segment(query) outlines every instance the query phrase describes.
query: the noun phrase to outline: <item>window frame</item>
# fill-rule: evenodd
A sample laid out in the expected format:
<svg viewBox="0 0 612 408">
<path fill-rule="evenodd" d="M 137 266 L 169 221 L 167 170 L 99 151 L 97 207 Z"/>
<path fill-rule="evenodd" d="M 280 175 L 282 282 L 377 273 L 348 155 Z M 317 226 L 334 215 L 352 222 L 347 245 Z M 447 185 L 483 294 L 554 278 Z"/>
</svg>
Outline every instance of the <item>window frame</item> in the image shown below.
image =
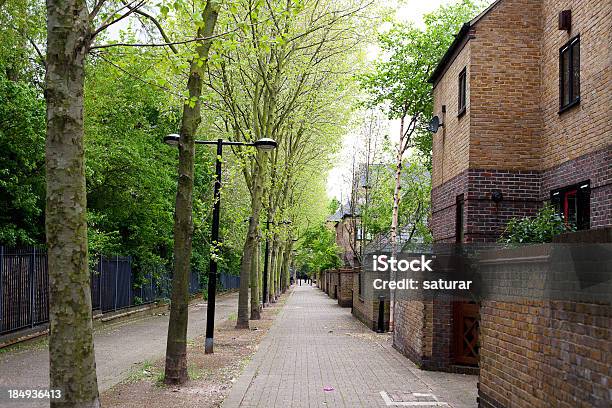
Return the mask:
<svg viewBox="0 0 612 408">
<path fill-rule="evenodd" d="M 576 228 L 579 230 L 586 230 L 591 228 L 591 211 L 590 207 L 591 203 L 591 187 L 590 180 L 586 180 L 581 182 L 555 189 L 550 191 L 550 201 L 558 215 L 559 215 L 563 218 L 567 226 L 568 222 L 566 214 L 569 214 L 568 201 L 568 195 L 573 197 L 578 203 L 586 197 L 588 200 L 588 205 L 586 208 L 582 208 L 583 214 L 576 213 Z"/>
<path fill-rule="evenodd" d="M 577 90 L 578 95 L 574 95 L 574 74 L 575 70 L 574 61 L 574 49 L 577 45 L 578 51 L 578 71 L 580 74 L 580 35 L 576 35 L 561 47 L 559 49 L 559 114 L 564 112 L 580 103 L 580 95 L 581 91 L 580 86 L 580 78 L 578 78 Z M 568 84 L 565 83 L 564 78 L 564 73 L 563 58 L 566 53 L 568 54 L 568 67 L 569 71 L 568 76 Z M 564 105 L 564 99 L 566 87 L 569 94 L 568 99 L 568 103 Z"/>
<path fill-rule="evenodd" d="M 460 72 L 458 78 L 458 111 L 457 116 L 459 117 L 465 114 L 467 106 L 467 67 L 464 67 Z"/>
</svg>

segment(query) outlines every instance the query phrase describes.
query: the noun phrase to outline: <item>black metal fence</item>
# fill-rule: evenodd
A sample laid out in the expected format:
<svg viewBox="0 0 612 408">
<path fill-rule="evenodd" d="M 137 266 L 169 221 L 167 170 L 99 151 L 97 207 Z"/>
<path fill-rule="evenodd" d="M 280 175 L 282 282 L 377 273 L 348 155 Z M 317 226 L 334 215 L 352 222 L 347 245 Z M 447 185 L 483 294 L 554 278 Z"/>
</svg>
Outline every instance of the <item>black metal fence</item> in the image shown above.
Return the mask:
<svg viewBox="0 0 612 408">
<path fill-rule="evenodd" d="M 235 275 L 232 275 L 224 273 L 220 273 L 219 276 L 219 282 L 223 290 L 227 290 L 238 289 L 240 288 L 240 277 Z"/>
<path fill-rule="evenodd" d="M 91 272 L 92 308 L 105 312 L 114 311 L 134 305 L 132 274 L 130 257 L 121 257 L 117 256 L 109 257 L 100 256 L 96 260 L 95 268 Z"/>
<path fill-rule="evenodd" d="M 33 247 L 24 248 L 8 249 L 0 246 L 0 333 L 16 330 L 36 325 L 48 321 L 48 280 L 46 252 Z"/>
<path fill-rule="evenodd" d="M 8 248 L 0 246 L 0 334 L 15 331 L 48 322 L 48 275 L 46 250 L 34 247 Z M 132 258 L 115 256 L 109 257 L 99 256 L 96 260 L 91 272 L 91 284 L 92 308 L 104 313 L 142 304 L 150 303 L 163 298 L 169 298 L 171 291 L 171 278 L 163 266 L 136 280 L 132 271 Z M 231 275 L 221 274 L 220 280 L 223 289 L 231 289 L 239 287 L 239 278 Z M 189 284 L 190 293 L 194 294 L 200 291 L 202 286 L 197 272 L 192 271 Z"/>
</svg>

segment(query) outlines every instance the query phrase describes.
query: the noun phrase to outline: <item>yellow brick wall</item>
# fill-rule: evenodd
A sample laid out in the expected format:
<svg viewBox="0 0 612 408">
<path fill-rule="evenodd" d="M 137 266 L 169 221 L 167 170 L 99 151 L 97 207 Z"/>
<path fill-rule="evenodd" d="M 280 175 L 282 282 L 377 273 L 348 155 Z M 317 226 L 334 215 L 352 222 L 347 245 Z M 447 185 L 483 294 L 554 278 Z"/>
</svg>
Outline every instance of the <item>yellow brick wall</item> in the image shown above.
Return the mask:
<svg viewBox="0 0 612 408">
<path fill-rule="evenodd" d="M 543 149 L 541 170 L 545 170 L 561 163 L 601 149 L 612 143 L 612 67 L 612 0 L 543 0 L 543 25 L 541 70 L 542 74 L 542 87 L 541 106 L 544 125 L 542 139 Z M 559 115 L 559 49 L 572 38 L 580 34 L 580 104 Z M 569 8 L 572 14 L 572 30 L 569 32 L 558 30 L 558 13 Z"/>
<path fill-rule="evenodd" d="M 432 181 L 432 186 L 435 187 L 449 180 L 468 168 L 469 131 L 470 113 L 470 69 L 469 65 L 470 55 L 470 42 L 468 42 L 458 55 L 434 89 L 434 114 L 440 117 L 444 124 L 433 136 Z M 466 113 L 460 117 L 457 116 L 458 110 L 458 81 L 459 73 L 466 66 L 468 79 L 467 84 Z M 442 114 L 442 105 L 446 105 L 446 114 Z"/>
<path fill-rule="evenodd" d="M 539 102 L 540 96 L 540 64 L 541 12 L 540 1 L 528 0 L 503 0 L 477 22 L 473 28 L 475 37 L 471 41 L 471 71 L 469 79 L 471 83 L 470 142 L 469 152 L 471 169 L 536 170 L 540 165 L 539 143 L 542 126 Z"/>
</svg>

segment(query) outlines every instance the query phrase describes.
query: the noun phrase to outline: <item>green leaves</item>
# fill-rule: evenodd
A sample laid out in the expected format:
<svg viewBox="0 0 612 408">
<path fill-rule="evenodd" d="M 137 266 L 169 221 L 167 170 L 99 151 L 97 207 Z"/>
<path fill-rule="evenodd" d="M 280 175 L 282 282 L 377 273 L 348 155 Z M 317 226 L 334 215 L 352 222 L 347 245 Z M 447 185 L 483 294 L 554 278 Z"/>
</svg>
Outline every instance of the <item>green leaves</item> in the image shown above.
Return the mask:
<svg viewBox="0 0 612 408">
<path fill-rule="evenodd" d="M 321 225 L 311 227 L 306 230 L 302 236 L 300 242 L 300 246 L 296 257 L 296 261 L 299 268 L 308 272 L 317 272 L 326 269 L 338 268 L 341 264 L 341 260 L 339 256 L 340 250 L 336 243 L 334 231 L 321 224 Z"/>
<path fill-rule="evenodd" d="M 504 232 L 498 242 L 517 244 L 538 243 L 543 243 L 552 242 L 553 237 L 561 233 L 575 231 L 576 229 L 575 225 L 567 224 L 549 203 L 546 203 L 543 208 L 539 210 L 535 216 L 522 218 L 512 218 L 508 223 Z"/>
<path fill-rule="evenodd" d="M 0 127 L 0 244 L 11 245 L 41 243 L 44 239 L 44 221 L 45 165 L 44 156 L 45 134 L 45 109 L 43 99 L 32 86 L 24 82 L 9 81 L 4 75 L 4 68 L 0 64 Z"/>
<path fill-rule="evenodd" d="M 444 6 L 430 14 L 424 15 L 425 29 L 420 29 L 411 24 L 395 23 L 390 30 L 379 35 L 378 42 L 381 52 L 385 57 L 375 62 L 373 70 L 357 77 L 362 88 L 368 95 L 365 105 L 372 107 L 378 106 L 385 108 L 389 119 L 399 119 L 403 117 L 419 117 L 420 121 L 414 142 L 421 154 L 426 157 L 431 156 L 431 133 L 424 131 L 424 124 L 432 115 L 433 104 L 432 87 L 428 82 L 429 77 L 458 32 L 462 24 L 474 16 L 481 7 L 470 0 L 463 1 L 449 6 Z"/>
<path fill-rule="evenodd" d="M 409 225 L 415 228 L 413 238 L 420 238 L 427 242 L 431 240 L 431 234 L 427 224 L 430 206 L 430 196 L 431 192 L 430 175 L 423 163 L 417 156 L 404 161 L 401 183 L 401 197 L 398 215 L 399 219 L 399 226 Z M 391 224 L 393 202 L 394 180 L 393 163 L 388 162 L 371 167 L 369 177 L 371 188 L 369 195 L 368 203 L 362 207 L 361 212 L 362 223 L 368 234 L 375 235 L 389 231 Z"/>
<path fill-rule="evenodd" d="M 170 8 L 166 5 L 161 5 L 160 8 L 160 13 L 161 15 L 164 19 L 168 17 L 168 12 L 169 14 Z"/>
</svg>

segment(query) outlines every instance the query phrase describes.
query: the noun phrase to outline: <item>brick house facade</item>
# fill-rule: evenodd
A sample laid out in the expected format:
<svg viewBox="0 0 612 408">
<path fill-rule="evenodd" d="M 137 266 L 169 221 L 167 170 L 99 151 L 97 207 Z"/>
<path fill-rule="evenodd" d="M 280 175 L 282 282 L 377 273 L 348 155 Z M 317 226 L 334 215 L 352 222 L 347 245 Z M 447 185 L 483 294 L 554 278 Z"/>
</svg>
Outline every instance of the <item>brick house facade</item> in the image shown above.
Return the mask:
<svg viewBox="0 0 612 408">
<path fill-rule="evenodd" d="M 612 102 L 610 55 L 610 3 L 593 0 L 499 0 L 464 27 L 431 77 L 434 88 L 434 114 L 440 117 L 444 125 L 433 137 L 432 204 L 431 228 L 435 242 L 483 242 L 497 240 L 510 218 L 533 215 L 545 202 L 552 199 L 560 210 L 571 219 L 579 212 L 588 219 L 582 228 L 597 228 L 612 224 L 612 139 L 610 107 Z M 565 108 L 561 99 L 562 82 L 568 80 L 560 68 L 568 45 L 575 40 L 573 72 L 575 101 Z M 570 9 L 571 24 L 568 30 L 559 30 L 559 12 Z M 464 85 L 465 104 L 461 104 L 459 87 Z"/>
<path fill-rule="evenodd" d="M 341 205 L 337 211 L 327 219 L 327 224 L 329 228 L 334 228 L 336 243 L 340 249 L 340 255 L 343 266 L 347 268 L 355 267 L 359 265 L 358 256 L 360 242 L 357 238 L 357 232 L 359 224 L 359 216 L 354 214 L 355 211 L 351 211 L 351 206 L 349 202 Z"/>
<path fill-rule="evenodd" d="M 598 229 L 612 226 L 612 116 L 609 111 L 612 104 L 611 31 L 612 3 L 593 0 L 497 0 L 482 13 L 464 26 L 432 75 L 434 111 L 443 124 L 433 136 L 432 201 L 431 227 L 435 244 L 496 242 L 510 218 L 534 215 L 545 201 L 551 201 L 559 213 L 583 229 Z M 458 325 L 470 321 L 474 326 L 475 343 L 490 353 L 492 331 L 479 335 L 478 325 L 496 325 L 495 316 L 507 322 L 510 330 L 529 317 L 498 313 L 496 302 L 456 302 L 444 297 L 429 299 L 425 297 L 419 300 L 397 300 L 393 346 L 424 369 L 472 372 L 481 368 L 481 385 L 491 387 L 480 395 L 480 407 L 542 407 L 554 400 L 561 406 L 572 407 L 554 398 L 554 387 L 538 398 L 518 399 L 490 391 L 493 384 L 500 388 L 508 361 L 500 363 L 489 355 L 461 355 L 457 354 Z M 526 372 L 522 384 L 528 384 L 532 378 Z M 508 350 L 493 347 L 497 354 Z M 541 308 L 548 314 L 550 304 Z M 609 331 L 609 321 L 601 326 Z M 503 305 L 513 311 L 516 305 Z M 525 341 L 518 333 L 517 342 Z"/>
</svg>

